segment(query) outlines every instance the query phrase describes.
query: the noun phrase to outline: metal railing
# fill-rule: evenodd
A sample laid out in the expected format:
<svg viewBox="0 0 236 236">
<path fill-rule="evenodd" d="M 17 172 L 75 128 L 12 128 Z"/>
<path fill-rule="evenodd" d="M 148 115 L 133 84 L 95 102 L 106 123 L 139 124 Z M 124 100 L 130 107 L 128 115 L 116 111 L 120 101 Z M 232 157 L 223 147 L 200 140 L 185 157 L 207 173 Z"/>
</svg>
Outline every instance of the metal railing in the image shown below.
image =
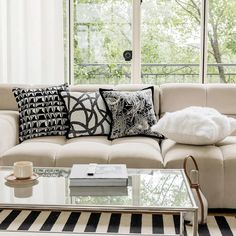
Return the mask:
<svg viewBox="0 0 236 236">
<path fill-rule="evenodd" d="M 130 83 L 131 73 L 131 63 L 95 63 L 89 64 L 79 64 L 74 67 L 75 74 L 74 75 L 75 79 L 75 83 L 113 83 Z M 199 74 L 199 64 L 175 64 L 171 63 L 169 64 L 142 64 L 142 82 L 147 83 L 158 84 L 174 82 L 187 83 L 185 82 L 200 83 Z M 207 82 L 212 83 L 236 83 L 236 64 L 230 64 L 222 63 L 220 64 L 208 64 Z M 219 68 L 223 69 L 223 73 L 219 73 Z"/>
</svg>

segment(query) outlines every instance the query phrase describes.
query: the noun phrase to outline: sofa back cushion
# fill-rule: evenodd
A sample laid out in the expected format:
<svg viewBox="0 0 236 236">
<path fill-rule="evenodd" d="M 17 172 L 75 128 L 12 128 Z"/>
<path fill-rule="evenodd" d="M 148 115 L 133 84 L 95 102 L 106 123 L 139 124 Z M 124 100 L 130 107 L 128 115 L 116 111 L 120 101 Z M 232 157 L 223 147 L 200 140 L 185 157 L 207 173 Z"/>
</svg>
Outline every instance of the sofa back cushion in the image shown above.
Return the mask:
<svg viewBox="0 0 236 236">
<path fill-rule="evenodd" d="M 1 84 L 0 87 L 0 110 L 12 110 L 17 111 L 18 109 L 16 101 L 14 96 L 12 92 L 13 87 L 28 88 L 42 88 L 47 87 L 52 85 L 32 85 L 34 86 L 23 84 Z M 99 88 L 110 89 L 125 91 L 136 91 L 153 85 L 147 84 L 132 84 L 110 85 L 100 85 L 88 84 L 84 84 L 82 85 L 71 85 L 69 89 L 70 91 L 87 92 L 92 92 L 99 91 Z M 160 90 L 158 86 L 154 86 L 154 106 L 155 112 L 158 116 L 159 112 L 159 92 Z"/>
<path fill-rule="evenodd" d="M 16 100 L 12 91 L 13 88 L 45 88 L 54 85 L 38 85 L 20 84 L 0 84 L 0 110 L 9 110 L 18 111 L 18 106 Z"/>
<path fill-rule="evenodd" d="M 17 103 L 13 93 L 12 90 L 15 87 L 23 87 L 27 88 L 27 85 L 11 84 L 1 84 L 0 87 L 0 110 L 10 110 L 17 111 L 18 109 Z"/>
<path fill-rule="evenodd" d="M 164 84 L 159 87 L 161 87 L 161 91 L 160 114 L 162 116 L 167 112 L 172 112 L 191 106 L 206 106 L 206 90 L 204 85 L 200 84 Z"/>
<path fill-rule="evenodd" d="M 190 106 L 207 106 L 212 107 L 216 109 L 222 113 L 230 116 L 236 118 L 236 107 L 235 103 L 236 99 L 236 85 L 232 84 L 183 84 L 178 83 L 174 84 L 164 84 L 159 87 L 154 85 L 154 106 L 156 114 L 160 113 L 162 115 L 166 112 L 170 112 L 178 110 Z M 44 87 L 48 87 L 48 85 L 36 85 L 32 86 L 24 84 L 0 84 L 0 110 L 13 110 L 17 111 L 18 109 L 16 101 L 12 92 L 12 88 L 16 87 L 29 88 Z M 107 85 L 84 85 L 80 85 L 70 86 L 70 91 L 91 92 L 97 91 L 101 88 L 131 91 L 140 90 L 151 85 L 146 84 L 137 84 Z M 159 101 L 159 93 L 161 95 Z M 160 104 L 160 111 L 159 108 L 159 102 Z"/>
<path fill-rule="evenodd" d="M 122 91 L 136 91 L 141 90 L 150 86 L 152 86 L 154 85 L 146 84 L 129 84 L 111 85 L 93 85 L 87 84 L 89 85 L 78 85 L 70 86 L 70 90 L 72 91 L 87 92 L 94 92 L 99 90 L 99 88 L 108 89 L 110 89 Z M 160 92 L 159 86 L 154 86 L 154 104 L 154 109 L 157 116 L 159 113 L 159 102 Z"/>
<path fill-rule="evenodd" d="M 236 107 L 235 103 L 236 99 L 236 84 L 164 84 L 160 86 L 161 90 L 160 95 L 161 93 L 160 104 L 160 113 L 162 117 L 165 112 L 173 112 L 185 108 L 189 106 L 205 106 L 214 108 L 221 113 L 232 117 L 236 117 Z"/>
<path fill-rule="evenodd" d="M 235 118 L 236 116 L 236 85 L 234 84 L 208 84 L 206 85 L 207 93 L 207 101 L 206 105 L 214 108 L 220 112 L 224 114 Z"/>
<path fill-rule="evenodd" d="M 160 97 L 160 116 L 162 116 L 167 112 L 172 112 L 191 106 L 201 106 L 205 107 L 205 106 L 214 108 L 221 113 L 226 115 L 230 117 L 236 118 L 236 107 L 235 103 L 236 99 L 236 84 L 164 84 L 160 86 L 161 91 L 160 92 L 161 96 Z M 236 136 L 236 131 L 232 134 Z"/>
</svg>

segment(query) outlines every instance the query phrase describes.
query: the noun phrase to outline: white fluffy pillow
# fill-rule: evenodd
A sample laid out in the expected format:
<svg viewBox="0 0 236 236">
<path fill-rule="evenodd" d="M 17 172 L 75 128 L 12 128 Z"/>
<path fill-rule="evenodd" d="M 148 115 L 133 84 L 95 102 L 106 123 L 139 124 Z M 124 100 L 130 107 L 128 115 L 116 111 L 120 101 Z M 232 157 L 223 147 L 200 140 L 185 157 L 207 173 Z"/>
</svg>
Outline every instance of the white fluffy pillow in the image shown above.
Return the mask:
<svg viewBox="0 0 236 236">
<path fill-rule="evenodd" d="M 220 113 L 216 110 L 212 108 L 206 107 L 197 107 L 192 106 L 175 112 L 167 113 L 159 120 L 157 124 L 152 127 L 153 130 L 162 134 L 166 137 L 173 140 L 178 143 L 198 145 L 208 145 L 213 144 L 223 139 L 227 136 L 231 134 L 236 128 L 236 119 L 230 118 Z"/>
</svg>

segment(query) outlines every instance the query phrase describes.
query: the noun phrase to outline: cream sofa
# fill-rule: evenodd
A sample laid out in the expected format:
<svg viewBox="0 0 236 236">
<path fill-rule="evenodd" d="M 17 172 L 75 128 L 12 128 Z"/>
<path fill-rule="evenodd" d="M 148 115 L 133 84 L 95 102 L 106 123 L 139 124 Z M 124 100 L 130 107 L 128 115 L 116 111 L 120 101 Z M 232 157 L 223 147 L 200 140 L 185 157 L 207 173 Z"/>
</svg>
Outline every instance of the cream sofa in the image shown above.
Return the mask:
<svg viewBox="0 0 236 236">
<path fill-rule="evenodd" d="M 53 166 L 68 167 L 75 163 L 124 163 L 131 168 L 182 168 L 184 159 L 186 155 L 190 154 L 196 157 L 200 171 L 200 182 L 203 191 L 208 199 L 210 208 L 236 208 L 236 136 L 230 136 L 216 145 L 202 146 L 196 146 L 179 144 L 167 139 L 162 141 L 160 146 L 157 139 L 149 137 L 126 137 L 110 141 L 104 136 L 98 136 L 82 137 L 70 139 L 61 136 L 41 137 L 27 140 L 20 144 L 18 141 L 18 118 L 17 105 L 14 97 L 11 91 L 13 87 L 18 85 L 0 85 L 0 159 L 1 165 L 12 165 L 14 161 L 25 160 L 29 160 L 33 162 L 35 166 Z M 194 84 L 164 84 L 159 87 L 155 85 L 154 103 L 156 114 L 161 116 L 166 112 L 170 112 L 190 106 L 207 106 L 215 108 L 220 112 L 229 116 L 236 117 L 236 85 L 208 84 L 210 85 Z M 70 87 L 70 91 L 97 91 L 99 87 L 121 90 L 133 91 L 141 89 L 149 85 L 118 85 L 114 86 L 94 85 L 79 85 Z M 22 87 L 28 87 L 25 85 L 19 85 Z"/>
</svg>

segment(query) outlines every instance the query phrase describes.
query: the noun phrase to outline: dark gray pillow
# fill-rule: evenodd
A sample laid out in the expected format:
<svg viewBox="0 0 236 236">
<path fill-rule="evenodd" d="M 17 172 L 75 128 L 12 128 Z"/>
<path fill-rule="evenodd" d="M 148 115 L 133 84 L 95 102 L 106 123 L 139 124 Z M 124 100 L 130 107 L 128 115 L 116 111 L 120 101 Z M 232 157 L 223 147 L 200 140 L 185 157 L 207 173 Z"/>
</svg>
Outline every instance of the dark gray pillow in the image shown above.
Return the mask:
<svg viewBox="0 0 236 236">
<path fill-rule="evenodd" d="M 132 92 L 116 91 L 110 90 L 100 89 L 100 93 L 103 98 L 106 105 L 109 113 L 111 117 L 111 130 L 108 138 L 111 140 L 114 139 L 127 136 L 135 136 L 137 135 L 152 136 L 160 138 L 164 137 L 160 134 L 151 130 L 151 127 L 157 123 L 157 119 L 155 115 L 153 103 L 153 87 L 149 87 L 140 91 Z"/>
<path fill-rule="evenodd" d="M 21 142 L 25 140 L 37 137 L 44 136 L 61 135 L 65 135 L 69 127 L 68 124 L 67 112 L 64 103 L 59 95 L 59 90 L 68 90 L 68 84 L 62 84 L 64 85 L 55 86 L 44 88 L 14 88 L 12 90 L 17 102 L 19 111 L 19 141 Z"/>
<path fill-rule="evenodd" d="M 103 135 L 108 135 L 110 128 L 110 118 L 106 110 L 105 104 L 99 93 L 100 92 L 89 92 L 85 93 L 79 92 L 60 92 L 61 95 L 66 105 L 70 124 L 70 128 L 67 136 L 70 138 L 82 136 Z"/>
</svg>

